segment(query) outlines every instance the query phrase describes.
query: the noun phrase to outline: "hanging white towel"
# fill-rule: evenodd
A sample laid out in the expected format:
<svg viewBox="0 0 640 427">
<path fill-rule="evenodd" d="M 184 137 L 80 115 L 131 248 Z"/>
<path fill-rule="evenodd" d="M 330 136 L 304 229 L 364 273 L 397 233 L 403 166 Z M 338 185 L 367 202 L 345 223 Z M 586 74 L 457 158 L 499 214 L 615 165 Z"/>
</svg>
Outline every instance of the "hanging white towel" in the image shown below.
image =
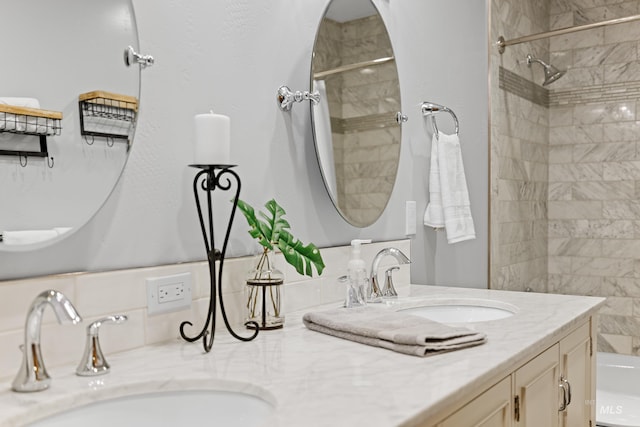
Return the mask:
<svg viewBox="0 0 640 427">
<path fill-rule="evenodd" d="M 449 244 L 475 239 L 475 231 L 471 213 L 468 192 L 462 159 L 459 139 L 457 135 L 448 135 L 440 132 L 432 138 L 430 182 L 429 186 L 430 200 L 427 206 L 424 217 L 424 224 L 436 228 L 445 228 Z"/>
<path fill-rule="evenodd" d="M 423 224 L 438 229 L 443 228 L 445 224 L 441 193 L 441 188 L 438 155 L 438 140 L 435 133 L 432 138 L 430 167 L 429 186 L 429 202 L 425 211 Z"/>
</svg>

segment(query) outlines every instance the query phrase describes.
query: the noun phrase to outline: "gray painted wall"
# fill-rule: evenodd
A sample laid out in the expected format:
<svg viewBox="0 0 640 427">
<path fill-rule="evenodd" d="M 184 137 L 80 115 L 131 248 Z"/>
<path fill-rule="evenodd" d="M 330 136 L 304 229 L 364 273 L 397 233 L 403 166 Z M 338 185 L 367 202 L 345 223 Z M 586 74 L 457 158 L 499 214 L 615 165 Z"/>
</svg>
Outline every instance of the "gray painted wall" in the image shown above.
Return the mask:
<svg viewBox="0 0 640 427">
<path fill-rule="evenodd" d="M 259 206 L 273 196 L 285 207 L 294 232 L 303 240 L 326 246 L 342 245 L 357 237 L 387 240 L 404 237 L 404 201 L 417 200 L 419 230 L 412 242 L 412 282 L 485 287 L 487 282 L 488 123 L 487 118 L 487 19 L 485 2 L 470 0 L 440 1 L 413 0 L 407 1 L 374 0 L 388 27 L 396 53 L 402 93 L 403 112 L 411 118 L 404 128 L 399 173 L 394 191 L 385 214 L 374 226 L 355 230 L 337 215 L 322 183 L 315 157 L 307 105 L 297 104 L 289 115 L 276 107 L 275 92 L 283 83 L 295 90 L 308 88 L 310 59 L 316 28 L 327 1 L 186 0 L 170 1 L 134 0 L 142 53 L 155 55 L 157 65 L 143 72 L 139 124 L 133 148 L 121 180 L 103 207 L 88 224 L 64 241 L 49 247 L 25 253 L 0 253 L 0 278 L 5 279 L 65 272 L 105 270 L 191 261 L 205 259 L 191 188 L 194 170 L 185 166 L 192 162 L 193 115 L 211 110 L 231 116 L 232 158 L 243 181 L 242 199 Z M 420 222 L 427 200 L 430 141 L 427 124 L 419 115 L 419 105 L 425 99 L 450 106 L 460 119 L 463 154 L 478 239 L 448 246 L 443 234 L 424 229 Z M 256 246 L 247 233 L 243 218 L 237 217 L 228 253 L 235 257 L 255 252 Z M 440 117 L 441 129 L 450 131 L 448 117 Z"/>
</svg>

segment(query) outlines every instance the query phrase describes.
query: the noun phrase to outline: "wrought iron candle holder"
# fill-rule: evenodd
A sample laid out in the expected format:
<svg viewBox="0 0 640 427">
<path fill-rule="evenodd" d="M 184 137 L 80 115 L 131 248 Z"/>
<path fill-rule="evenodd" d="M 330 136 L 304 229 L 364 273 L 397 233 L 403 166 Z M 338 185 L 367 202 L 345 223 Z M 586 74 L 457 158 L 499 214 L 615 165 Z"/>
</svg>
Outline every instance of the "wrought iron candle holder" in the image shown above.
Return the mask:
<svg viewBox="0 0 640 427">
<path fill-rule="evenodd" d="M 207 254 L 210 279 L 210 298 L 207 318 L 200 333 L 194 336 L 188 336 L 185 332 L 186 326 L 194 326 L 190 321 L 183 321 L 180 326 L 180 334 L 183 339 L 189 342 L 193 342 L 202 339 L 205 352 L 209 352 L 212 347 L 215 335 L 217 305 L 219 301 L 222 318 L 229 333 L 235 338 L 241 341 L 251 341 L 258 335 L 259 329 L 257 322 L 247 322 L 244 326 L 249 326 L 255 331 L 250 337 L 242 337 L 233 330 L 228 320 L 224 304 L 222 289 L 222 276 L 226 250 L 241 188 L 241 182 L 237 173 L 231 169 L 236 165 L 204 164 L 188 165 L 201 170 L 196 175 L 193 182 L 193 187 L 199 220 Z M 221 250 L 215 249 L 215 235 L 214 231 L 212 194 L 214 190 L 226 191 L 231 190 L 233 185 L 235 181 L 235 195 Z M 199 194 L 199 189 L 204 190 L 207 200 L 207 216 L 205 220 Z"/>
</svg>

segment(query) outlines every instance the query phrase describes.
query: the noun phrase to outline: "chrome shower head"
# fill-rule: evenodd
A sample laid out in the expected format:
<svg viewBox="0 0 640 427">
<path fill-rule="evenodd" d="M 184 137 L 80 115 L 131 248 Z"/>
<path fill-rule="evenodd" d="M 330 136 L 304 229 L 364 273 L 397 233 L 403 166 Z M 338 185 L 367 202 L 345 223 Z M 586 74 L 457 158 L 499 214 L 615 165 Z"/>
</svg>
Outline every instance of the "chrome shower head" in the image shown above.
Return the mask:
<svg viewBox="0 0 640 427">
<path fill-rule="evenodd" d="M 534 61 L 542 65 L 544 69 L 545 79 L 542 85 L 545 86 L 556 81 L 566 73 L 566 70 L 559 70 L 554 66 L 534 57 L 530 54 L 528 54 L 526 60 L 529 68 Z"/>
</svg>

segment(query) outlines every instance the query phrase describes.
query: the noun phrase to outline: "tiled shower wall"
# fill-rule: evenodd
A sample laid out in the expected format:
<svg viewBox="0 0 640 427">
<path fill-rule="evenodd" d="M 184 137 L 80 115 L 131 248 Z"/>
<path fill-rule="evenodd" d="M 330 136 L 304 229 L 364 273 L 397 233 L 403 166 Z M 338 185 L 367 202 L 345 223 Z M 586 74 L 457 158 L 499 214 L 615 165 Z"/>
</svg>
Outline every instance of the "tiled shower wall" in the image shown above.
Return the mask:
<svg viewBox="0 0 640 427">
<path fill-rule="evenodd" d="M 490 217 L 490 286 L 495 289 L 546 291 L 547 247 L 548 133 L 548 114 L 544 99 L 545 91 L 537 88 L 541 74 L 534 68 L 528 68 L 525 59 L 528 52 L 544 59 L 548 57 L 548 39 L 533 43 L 509 47 L 502 56 L 496 49 L 491 49 L 490 74 L 491 90 Z M 491 39 L 496 40 L 500 34 L 510 38 L 548 30 L 548 0 L 527 1 L 515 0 L 493 0 L 491 11 Z M 505 83 L 509 90 L 503 89 Z"/>
<path fill-rule="evenodd" d="M 607 351 L 640 354 L 640 157 L 640 124 L 636 115 L 640 93 L 640 68 L 637 63 L 640 34 L 640 23 L 631 23 L 581 32 L 508 47 L 503 56 L 492 50 L 491 88 L 492 140 L 491 173 L 491 287 L 519 290 L 528 288 L 557 293 L 606 296 L 608 302 L 601 312 L 599 349 Z M 509 39 L 528 34 L 636 14 L 640 12 L 639 2 L 575 0 L 544 0 L 536 3 L 494 1 L 492 7 L 492 41 L 502 34 Z M 543 82 L 542 67 L 536 66 L 530 69 L 522 62 L 528 52 L 569 72 L 546 89 L 539 86 Z"/>
<path fill-rule="evenodd" d="M 640 23 L 629 23 L 550 38 L 551 61 L 559 67 L 569 69 L 566 75 L 550 88 L 549 99 L 550 144 L 549 167 L 549 286 L 550 292 L 606 296 L 608 305 L 601 311 L 599 348 L 629 354 L 640 354 L 640 204 L 638 200 L 640 193 L 640 123 L 638 119 L 638 101 L 640 97 L 640 68 L 637 62 L 640 36 Z M 638 14 L 640 2 L 574 0 L 570 1 L 551 0 L 550 17 L 552 29 Z"/>
<path fill-rule="evenodd" d="M 357 224 L 370 224 L 379 216 L 386 204 L 395 180 L 400 147 L 400 128 L 395 119 L 395 113 L 400 111 L 399 85 L 394 62 L 333 75 L 325 79 L 330 107 L 336 170 L 336 179 L 339 207 Z M 341 23 L 325 18 L 317 42 L 323 46 L 315 52 L 329 52 L 333 55 L 317 55 L 313 62 L 321 64 L 316 71 L 322 71 L 339 66 L 385 57 L 394 56 L 382 19 L 378 15 Z"/>
</svg>

